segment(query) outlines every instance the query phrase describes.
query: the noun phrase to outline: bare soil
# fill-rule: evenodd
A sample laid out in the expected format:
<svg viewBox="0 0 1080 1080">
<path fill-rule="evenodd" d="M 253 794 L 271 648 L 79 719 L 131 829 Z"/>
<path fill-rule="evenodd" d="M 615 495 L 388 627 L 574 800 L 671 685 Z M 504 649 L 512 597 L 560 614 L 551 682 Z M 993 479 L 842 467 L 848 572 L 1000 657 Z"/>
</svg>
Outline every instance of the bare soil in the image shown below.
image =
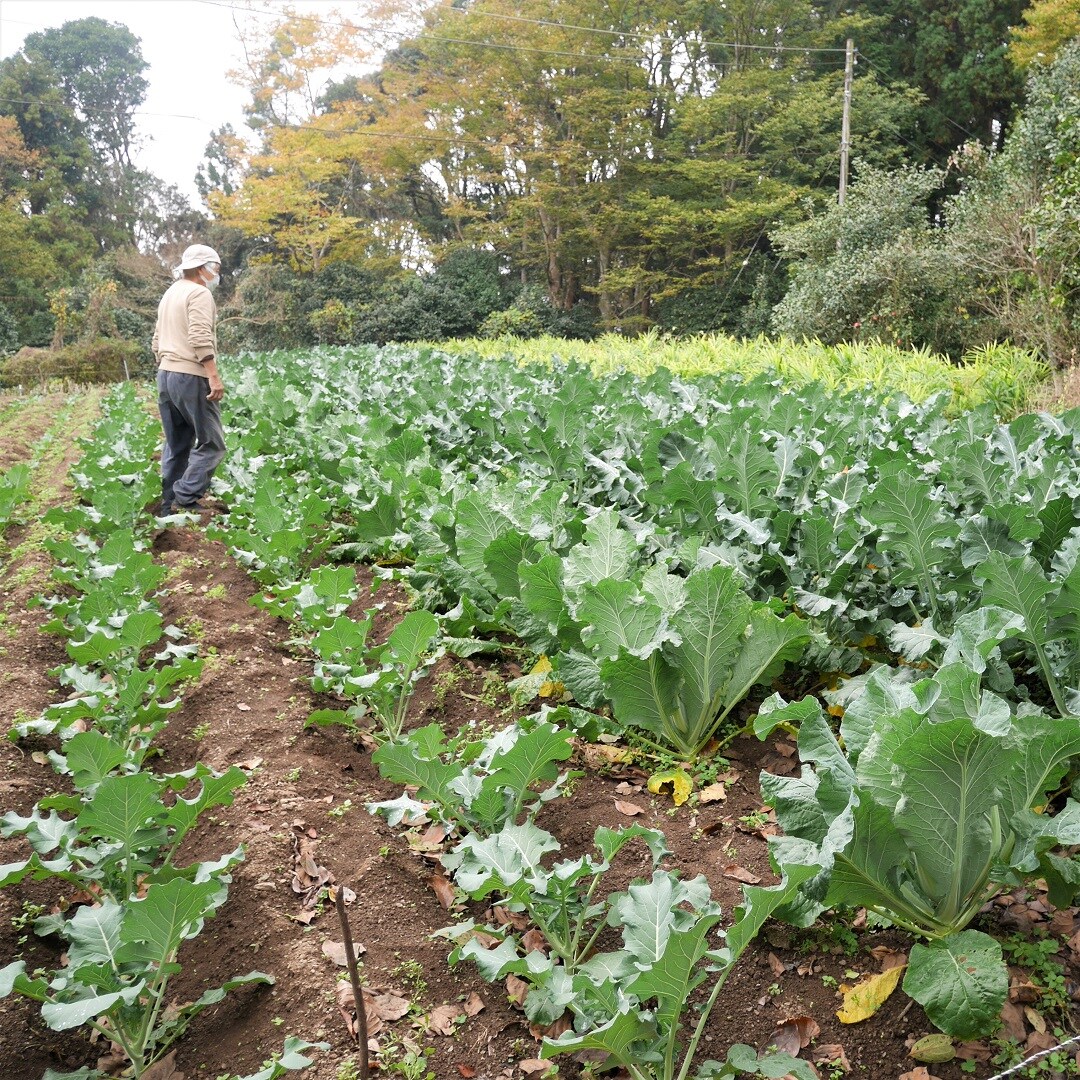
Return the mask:
<svg viewBox="0 0 1080 1080">
<path fill-rule="evenodd" d="M 407 1012 L 376 1033 L 382 1075 L 411 1076 L 402 1066 L 409 1046 L 428 1052 L 427 1069 L 439 1080 L 538 1077 L 539 1037 L 501 986 L 485 984 L 469 964 L 447 967 L 448 944 L 430 935 L 468 915 L 484 918 L 481 905 L 444 906 L 432 883 L 438 853 L 366 813 L 364 802 L 401 793 L 380 778 L 366 748 L 343 729 L 304 730 L 306 716 L 328 703 L 309 688 L 310 661 L 290 645 L 287 625 L 249 604 L 258 587 L 200 527 L 172 527 L 157 536 L 153 553 L 170 571 L 159 603 L 165 616 L 198 641 L 207 666 L 160 738 L 156 769 L 174 772 L 200 761 L 219 769 L 238 764 L 250 777 L 233 806 L 216 812 L 196 832 L 184 859 L 217 856 L 243 842 L 247 852 L 224 907 L 182 954 L 183 973 L 173 982 L 177 1000 L 189 1000 L 232 975 L 258 969 L 275 977 L 275 986 L 245 988 L 198 1016 L 179 1047 L 175 1068 L 190 1080 L 254 1072 L 289 1034 L 331 1045 L 302 1076 L 315 1080 L 348 1080 L 358 1055 L 336 995 L 345 973 L 323 950 L 343 938 L 332 906 L 324 901 L 308 909 L 294 886 L 295 859 L 301 849 L 357 895 L 348 912 L 354 938 L 364 946 L 362 977 L 368 986 L 397 991 L 411 1003 Z M 871 1020 L 849 1026 L 838 1022 L 838 986 L 879 970 L 912 942 L 901 933 L 868 931 L 855 911 L 805 932 L 771 923 L 728 983 L 707 1033 L 706 1056 L 722 1059 L 735 1041 L 763 1048 L 783 1040 L 797 1017 L 817 1032 L 800 1053 L 830 1080 L 845 1074 L 890 1080 L 989 1078 L 1006 1068 L 989 1061 L 1002 1047 L 988 1042 L 959 1048 L 969 1060 L 921 1066 L 907 1054 L 912 1041 L 933 1030 L 919 1007 L 897 991 Z M 782 738 L 766 744 L 744 740 L 733 745 L 723 801 L 678 807 L 643 788 L 647 773 L 635 765 L 603 770 L 582 752 L 582 775 L 568 796 L 546 805 L 539 822 L 571 853 L 586 848 L 596 826 L 626 824 L 626 804 L 640 808 L 633 821 L 663 830 L 677 866 L 685 875 L 705 874 L 728 914 L 740 899 L 740 877 L 772 882 L 757 777 L 761 769 L 786 773 L 799 768 L 793 745 Z M 30 520 L 3 537 L 0 723 L 35 715 L 60 692 L 47 672 L 65 659 L 61 642 L 39 631 L 45 615 L 29 603 L 43 589 L 48 562 Z M 498 728 L 516 717 L 504 681 L 519 673 L 511 661 L 443 659 L 412 700 L 409 726 L 438 721 L 449 730 Z M 48 1067 L 60 1071 L 93 1064 L 107 1047 L 91 1045 L 80 1032 L 49 1032 L 32 1003 L 11 998 L 0 1001 L 0 1080 L 36 1080 Z M 1071 987 L 1080 983 L 1076 911 L 1055 912 L 1037 895 L 1022 895 L 994 904 L 980 925 L 999 935 L 1053 935 L 1061 942 L 1058 958 Z M 0 966 L 22 956 L 30 969 L 57 963 L 57 949 L 19 924 L 24 912 L 61 899 L 46 884 L 28 884 L 0 892 Z M 0 743 L 0 810 L 27 814 L 38 799 L 64 786 L 33 744 Z M 1056 1042 L 1051 1029 L 1076 1030 L 1077 1011 L 1051 1016 L 1035 975 L 1017 970 L 1007 1029 L 1031 1053 Z M 20 452 L 29 457 L 57 415 L 23 413 L 27 426 Z M 64 454 L 47 471 L 53 481 L 79 453 L 71 440 L 85 426 L 68 419 Z M 383 585 L 383 634 L 406 605 L 400 589 Z M 446 1036 L 428 1026 L 444 1004 L 468 1016 Z M 46 502 L 71 498 L 59 482 L 48 488 L 43 476 L 32 519 Z M 0 840 L 0 864 L 28 856 L 20 842 Z M 558 1076 L 582 1076 L 581 1065 L 562 1058 Z M 620 867 L 624 880 L 642 868 L 629 860 Z M 358 580 L 370 584 L 370 571 L 358 566 Z"/>
</svg>

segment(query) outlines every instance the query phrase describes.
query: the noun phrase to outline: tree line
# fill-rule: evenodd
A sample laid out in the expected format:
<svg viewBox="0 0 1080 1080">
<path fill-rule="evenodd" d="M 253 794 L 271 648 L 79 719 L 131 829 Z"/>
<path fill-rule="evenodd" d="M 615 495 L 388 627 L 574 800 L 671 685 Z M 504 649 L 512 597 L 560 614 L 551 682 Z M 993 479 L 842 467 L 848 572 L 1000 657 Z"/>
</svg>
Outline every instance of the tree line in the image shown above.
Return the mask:
<svg viewBox="0 0 1080 1080">
<path fill-rule="evenodd" d="M 222 334 L 231 348 L 550 332 L 583 337 L 606 331 L 781 333 L 833 341 L 870 337 L 958 354 L 989 341 L 1009 339 L 1064 365 L 1076 353 L 1080 90 L 1080 0 L 871 0 L 847 7 L 832 0 L 451 0 L 414 8 L 399 1 L 360 19 L 290 11 L 245 26 L 243 70 L 232 74 L 248 88 L 247 131 L 214 131 L 195 178 L 204 205 L 193 209 L 178 191 L 133 165 L 147 67 L 137 38 L 121 25 L 91 17 L 28 36 L 20 52 L 0 62 L 0 351 L 81 349 L 111 364 L 145 357 L 147 326 L 170 259 L 194 234 L 207 239 L 226 257 Z M 852 183 L 842 206 L 837 199 L 847 40 L 856 42 L 850 111 Z"/>
</svg>

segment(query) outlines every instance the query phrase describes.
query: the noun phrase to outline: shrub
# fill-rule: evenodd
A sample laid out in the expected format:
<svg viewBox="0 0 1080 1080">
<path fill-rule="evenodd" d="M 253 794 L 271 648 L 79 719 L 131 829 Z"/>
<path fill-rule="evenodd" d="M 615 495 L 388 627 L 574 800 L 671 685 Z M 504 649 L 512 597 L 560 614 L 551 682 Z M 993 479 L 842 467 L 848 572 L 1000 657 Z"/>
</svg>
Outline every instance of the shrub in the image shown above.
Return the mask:
<svg viewBox="0 0 1080 1080">
<path fill-rule="evenodd" d="M 4 304 L 0 302 L 0 356 L 13 354 L 20 346 L 18 325 L 13 315 Z"/>
<path fill-rule="evenodd" d="M 51 379 L 65 379 L 84 384 L 110 383 L 124 380 L 140 372 L 140 343 L 114 338 L 94 338 L 57 349 L 48 349 L 25 347 L 0 364 L 0 385 L 13 386 L 47 382 Z"/>
</svg>

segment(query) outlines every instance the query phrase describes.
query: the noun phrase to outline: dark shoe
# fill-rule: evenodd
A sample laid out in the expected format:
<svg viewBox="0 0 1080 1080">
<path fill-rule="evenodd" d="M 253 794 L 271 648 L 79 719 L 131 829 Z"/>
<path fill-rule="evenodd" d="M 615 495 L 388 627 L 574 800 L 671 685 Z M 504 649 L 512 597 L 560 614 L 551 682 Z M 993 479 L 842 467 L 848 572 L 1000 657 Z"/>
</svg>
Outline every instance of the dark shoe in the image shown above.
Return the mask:
<svg viewBox="0 0 1080 1080">
<path fill-rule="evenodd" d="M 217 513 L 224 512 L 228 509 L 221 501 L 210 496 L 204 496 L 192 503 L 174 503 L 177 512 L 208 513 Z"/>
</svg>

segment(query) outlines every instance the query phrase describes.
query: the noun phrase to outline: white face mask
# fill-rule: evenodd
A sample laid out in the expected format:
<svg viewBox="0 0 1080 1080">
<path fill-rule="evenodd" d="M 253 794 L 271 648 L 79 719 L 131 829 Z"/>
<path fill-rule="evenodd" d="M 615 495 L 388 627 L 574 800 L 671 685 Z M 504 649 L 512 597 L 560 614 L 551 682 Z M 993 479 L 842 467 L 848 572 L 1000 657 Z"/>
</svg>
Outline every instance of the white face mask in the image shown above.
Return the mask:
<svg viewBox="0 0 1080 1080">
<path fill-rule="evenodd" d="M 208 280 L 203 280 L 206 287 L 212 290 L 220 283 L 220 273 L 209 268 L 213 264 L 208 264 L 203 267 L 203 272 L 212 274 Z"/>
</svg>

